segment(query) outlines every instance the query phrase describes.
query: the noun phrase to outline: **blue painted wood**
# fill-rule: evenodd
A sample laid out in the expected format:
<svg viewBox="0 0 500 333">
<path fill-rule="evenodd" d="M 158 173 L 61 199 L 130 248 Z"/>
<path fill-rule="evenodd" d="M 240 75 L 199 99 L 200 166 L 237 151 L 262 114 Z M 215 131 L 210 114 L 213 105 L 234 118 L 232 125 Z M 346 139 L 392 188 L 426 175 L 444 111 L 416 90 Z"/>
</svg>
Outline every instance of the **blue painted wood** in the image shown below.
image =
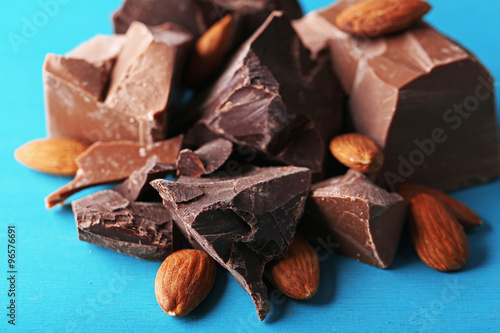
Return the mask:
<svg viewBox="0 0 500 333">
<path fill-rule="evenodd" d="M 172 318 L 162 312 L 155 300 L 153 285 L 158 263 L 146 262 L 78 241 L 71 209 L 65 208 L 49 211 L 44 208 L 43 198 L 70 179 L 41 174 L 20 166 L 13 160 L 13 151 L 23 143 L 45 135 L 41 68 L 46 52 L 63 53 L 97 33 L 109 33 L 111 28 L 109 16 L 120 0 L 105 1 L 29 0 L 5 2 L 0 13 L 0 53 L 2 133 L 0 143 L 0 214 L 0 304 L 2 308 L 0 330 L 13 328 L 7 322 L 8 291 L 6 246 L 8 225 L 15 225 L 17 233 L 16 328 L 19 332 L 119 332 L 152 330 L 174 332 L 197 331 L 220 332 L 224 331 L 251 332 L 258 330 L 268 332 L 339 331 L 379 332 L 422 331 L 466 331 L 475 332 L 498 331 L 500 307 L 500 234 L 498 223 L 500 216 L 500 180 L 453 194 L 477 211 L 485 221 L 485 226 L 469 233 L 471 259 L 465 270 L 454 274 L 439 273 L 423 265 L 416 256 L 406 237 L 403 241 L 392 269 L 384 271 L 335 255 L 329 255 L 321 263 L 321 284 L 319 294 L 310 301 L 302 302 L 273 297 L 273 311 L 263 323 L 258 322 L 251 300 L 228 273 L 219 269 L 214 289 L 200 307 L 186 318 Z M 441 1 L 433 0 L 434 9 L 428 18 L 437 28 L 467 46 L 484 61 L 495 77 L 500 78 L 498 19 L 500 4 L 494 1 L 484 0 Z M 25 21 L 38 24 L 31 31 L 25 27 L 25 35 L 16 53 L 9 40 L 13 33 L 22 36 Z M 304 0 L 303 5 L 307 11 L 326 5 L 329 0 Z M 59 3 L 58 7 L 43 7 L 48 3 Z"/>
</svg>

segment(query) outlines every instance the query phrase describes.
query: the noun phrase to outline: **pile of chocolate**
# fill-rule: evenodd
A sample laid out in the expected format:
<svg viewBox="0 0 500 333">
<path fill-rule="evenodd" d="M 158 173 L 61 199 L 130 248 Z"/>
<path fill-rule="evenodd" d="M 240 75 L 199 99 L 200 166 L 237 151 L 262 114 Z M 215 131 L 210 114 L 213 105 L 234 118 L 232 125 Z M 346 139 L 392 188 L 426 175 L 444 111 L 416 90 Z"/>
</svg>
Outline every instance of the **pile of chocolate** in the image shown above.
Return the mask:
<svg viewBox="0 0 500 333">
<path fill-rule="evenodd" d="M 63 56 L 48 54 L 43 69 L 49 138 L 63 137 L 93 144 L 77 159 L 78 171 L 73 181 L 47 197 L 49 208 L 62 203 L 79 190 L 100 184 L 121 182 L 112 190 L 101 191 L 72 202 L 80 239 L 146 260 L 162 260 L 179 248 L 182 236 L 228 270 L 253 299 L 261 321 L 271 309 L 263 276 L 267 264 L 285 255 L 298 230 L 312 242 L 327 237 L 337 252 L 373 266 L 387 268 L 393 261 L 409 206 L 407 199 L 393 191 L 400 185 L 412 183 L 447 191 L 485 182 L 500 174 L 500 156 L 492 77 L 474 55 L 421 20 L 397 32 L 381 36 L 358 35 L 341 30 L 336 19 L 343 10 L 357 1 L 341 1 L 304 17 L 296 0 L 225 1 L 221 0 L 127 0 L 113 16 L 116 35 L 95 37 Z M 348 132 L 360 133 L 383 151 L 384 163 L 367 175 L 353 168 L 348 170 L 328 152 L 331 139 Z"/>
</svg>

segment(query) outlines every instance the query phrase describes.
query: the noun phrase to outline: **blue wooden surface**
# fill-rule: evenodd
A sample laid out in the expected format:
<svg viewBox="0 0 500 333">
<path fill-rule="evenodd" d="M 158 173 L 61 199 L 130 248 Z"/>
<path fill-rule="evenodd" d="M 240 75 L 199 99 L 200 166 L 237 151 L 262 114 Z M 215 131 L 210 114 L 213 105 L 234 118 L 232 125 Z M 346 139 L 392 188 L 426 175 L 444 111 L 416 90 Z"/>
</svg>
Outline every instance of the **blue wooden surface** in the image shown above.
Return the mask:
<svg viewBox="0 0 500 333">
<path fill-rule="evenodd" d="M 498 331 L 500 307 L 500 180 L 453 194 L 477 211 L 485 221 L 485 226 L 469 233 L 471 256 L 466 269 L 459 273 L 445 274 L 434 271 L 421 263 L 404 238 L 393 267 L 384 271 L 333 254 L 321 263 L 321 285 L 318 295 L 307 303 L 273 297 L 273 311 L 263 323 L 258 322 L 252 301 L 227 272 L 218 269 L 216 286 L 199 308 L 186 318 L 172 318 L 162 312 L 156 302 L 154 294 L 154 279 L 159 263 L 146 262 L 78 241 L 72 213 L 67 207 L 50 211 L 44 208 L 43 198 L 70 179 L 41 174 L 23 167 L 14 161 L 13 151 L 25 142 L 45 135 L 41 68 L 46 52 L 63 53 L 97 33 L 111 33 L 110 14 L 120 0 L 95 1 L 55 0 L 60 6 L 44 9 L 43 4 L 53 2 L 49 0 L 4 1 L 0 16 L 0 105 L 2 116 L 0 148 L 0 222 L 0 306 L 0 331 L 13 328 L 7 321 L 8 289 L 7 272 L 7 225 L 15 225 L 17 233 L 16 328 L 19 332 L 39 331 L 102 332 L 151 330 L 173 332 L 196 331 L 267 331 L 271 332 L 336 331 L 464 331 L 475 332 Z M 487 66 L 496 78 L 500 80 L 500 38 L 498 26 L 499 2 L 489 0 L 433 1 L 434 9 L 427 17 L 437 28 L 471 49 Z M 34 21 L 40 26 L 25 32 L 25 39 L 14 47 L 9 41 L 10 32 L 22 36 L 23 24 Z M 326 5 L 329 0 L 305 0 L 301 3 L 307 11 Z M 53 15 L 44 17 L 43 10 Z"/>
</svg>

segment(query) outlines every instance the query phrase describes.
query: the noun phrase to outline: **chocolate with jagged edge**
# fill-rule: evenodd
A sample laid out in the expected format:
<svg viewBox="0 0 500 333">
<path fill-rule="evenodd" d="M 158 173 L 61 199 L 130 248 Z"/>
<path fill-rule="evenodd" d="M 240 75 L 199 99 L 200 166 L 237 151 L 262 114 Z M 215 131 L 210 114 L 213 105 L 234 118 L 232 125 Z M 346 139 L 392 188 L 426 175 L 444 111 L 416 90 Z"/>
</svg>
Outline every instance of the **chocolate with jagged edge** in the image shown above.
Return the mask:
<svg viewBox="0 0 500 333">
<path fill-rule="evenodd" d="M 266 21 L 239 50 L 215 84 L 194 102 L 190 109 L 191 113 L 202 113 L 193 129 L 186 134 L 186 142 L 200 145 L 206 135 L 199 135 L 200 131 L 205 133 L 209 132 L 265 154 L 273 159 L 292 165 L 308 167 L 314 174 L 322 171 L 328 142 L 340 129 L 344 95 L 331 69 L 328 54 L 321 54 L 316 61 L 312 61 L 309 53 L 302 44 L 291 26 L 290 21 L 279 12 L 273 12 Z"/>
<path fill-rule="evenodd" d="M 270 310 L 270 303 L 267 299 L 267 290 L 262 278 L 265 264 L 285 253 L 294 237 L 297 223 L 302 216 L 310 183 L 311 174 L 307 168 L 289 167 L 271 167 L 267 168 L 253 168 L 234 178 L 203 178 L 181 177 L 176 181 L 156 180 L 151 183 L 161 195 L 167 208 L 173 213 L 175 222 L 194 246 L 204 250 L 229 271 L 253 299 L 260 320 L 264 319 Z"/>
<path fill-rule="evenodd" d="M 116 33 L 125 33 L 132 21 L 139 21 L 149 25 L 158 25 L 167 22 L 171 22 L 179 25 L 188 30 L 196 38 L 201 35 L 216 22 L 229 13 L 233 13 L 237 21 L 237 25 L 241 27 L 234 37 L 241 40 L 246 38 L 261 25 L 273 10 L 283 10 L 292 20 L 302 16 L 302 10 L 296 0 L 177 0 L 125 0 L 121 8 L 113 14 L 113 20 Z"/>
<path fill-rule="evenodd" d="M 74 213 L 78 231 L 79 239 L 97 245 L 142 259 L 148 260 L 161 261 L 178 248 L 180 235 L 176 232 L 174 223 L 171 215 L 164 205 L 160 203 L 142 203 L 129 201 L 113 190 L 103 190 L 72 202 L 72 208 Z"/>
<path fill-rule="evenodd" d="M 126 199 L 132 202 L 137 201 L 143 201 L 152 202 L 161 200 L 158 194 L 149 184 L 152 180 L 165 177 L 171 172 L 175 171 L 176 169 L 175 165 L 171 164 L 158 163 L 158 156 L 154 155 L 148 159 L 145 165 L 139 169 L 133 171 L 127 179 L 115 187 L 114 190 L 122 195 Z"/>
<path fill-rule="evenodd" d="M 156 156 L 159 163 L 174 164 L 181 147 L 182 141 L 182 136 L 171 139 L 147 144 L 125 141 L 98 142 L 89 147 L 87 150 L 77 157 L 75 161 L 79 169 L 72 181 L 51 194 L 45 199 L 47 208 L 53 208 L 56 204 L 61 204 L 69 197 L 73 194 L 79 191 L 92 186 L 117 182 L 126 179 L 136 170 L 143 167 L 147 163 L 149 158 Z"/>
<path fill-rule="evenodd" d="M 210 174 L 220 168 L 227 160 L 231 154 L 233 149 L 233 145 L 230 141 L 223 139 L 216 139 L 216 140 L 209 142 L 193 152 L 191 149 L 185 149 L 180 152 L 176 163 L 177 173 L 179 176 L 186 175 L 186 176 L 199 177 L 203 175 Z"/>
<path fill-rule="evenodd" d="M 392 189 L 400 183 L 416 183 L 444 190 L 455 189 L 486 181 L 500 174 L 500 156 L 493 82 L 491 75 L 473 54 L 437 31 L 427 23 L 421 22 L 400 33 L 381 38 L 355 37 L 341 31 L 335 25 L 335 20 L 339 12 L 354 1 L 340 1 L 325 9 L 311 13 L 293 24 L 304 42 L 314 53 L 328 45 L 330 50 L 333 67 L 350 99 L 349 104 L 355 130 L 370 137 L 383 148 L 385 156 L 384 166 L 375 176 L 376 183 Z"/>
<path fill-rule="evenodd" d="M 145 142 L 159 141 L 165 138 L 168 119 L 175 83 L 182 71 L 182 65 L 192 40 L 191 34 L 172 24 L 166 24 L 155 27 L 146 27 L 143 23 L 135 22 L 125 36 L 96 37 L 65 56 L 47 55 L 44 65 L 43 72 L 46 108 L 47 132 L 50 137 L 66 137 L 88 142 L 122 140 Z"/>
<path fill-rule="evenodd" d="M 374 184 L 361 173 L 351 169 L 346 175 L 329 179 L 313 185 L 307 201 L 306 211 L 300 226 L 310 230 L 329 244 L 335 244 L 336 252 L 367 264 L 386 269 L 393 261 L 406 217 L 408 207 L 406 201 L 398 194 L 388 192 Z"/>
</svg>

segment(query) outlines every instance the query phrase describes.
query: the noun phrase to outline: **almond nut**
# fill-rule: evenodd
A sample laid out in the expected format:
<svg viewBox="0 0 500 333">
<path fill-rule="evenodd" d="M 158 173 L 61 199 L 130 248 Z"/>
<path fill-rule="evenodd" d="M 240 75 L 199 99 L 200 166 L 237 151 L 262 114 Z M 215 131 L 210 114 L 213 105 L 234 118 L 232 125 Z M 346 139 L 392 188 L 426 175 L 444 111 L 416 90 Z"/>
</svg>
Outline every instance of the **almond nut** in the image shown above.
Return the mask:
<svg viewBox="0 0 500 333">
<path fill-rule="evenodd" d="M 272 262 L 266 267 L 266 275 L 280 291 L 289 297 L 300 300 L 309 299 L 315 295 L 319 286 L 319 281 L 320 271 L 319 260 L 316 253 L 312 247 L 303 237 L 296 235 L 296 237 L 283 257 Z"/>
<path fill-rule="evenodd" d="M 367 173 L 373 173 L 379 171 L 383 164 L 384 160 L 384 156 L 380 148 L 369 138 L 363 135 L 356 133 L 351 133 L 338 136 L 331 140 L 330 145 L 330 150 L 335 158 L 344 165 L 360 172 Z"/>
<path fill-rule="evenodd" d="M 419 194 L 411 200 L 410 223 L 410 235 L 417 253 L 421 260 L 430 267 L 439 271 L 453 271 L 461 269 L 466 265 L 469 255 L 469 246 L 467 238 L 463 228 L 458 222 L 453 214 L 438 200 L 426 194 Z"/>
<path fill-rule="evenodd" d="M 221 65 L 229 50 L 233 33 L 232 19 L 232 15 L 228 14 L 210 28 L 200 37 L 196 43 L 195 48 L 188 64 L 187 69 L 186 80 L 188 84 L 195 85 L 200 84 L 211 76 Z"/>
<path fill-rule="evenodd" d="M 173 253 L 164 260 L 157 273 L 155 283 L 155 292 L 157 301 L 164 312 L 172 316 L 185 316 L 198 306 L 208 294 L 214 284 L 216 273 L 216 265 L 212 258 L 204 252 L 198 250 L 188 249 L 184 249 Z"/>
<path fill-rule="evenodd" d="M 405 198 L 409 202 L 417 195 L 423 193 L 427 194 L 441 201 L 450 212 L 454 214 L 460 224 L 467 229 L 477 227 L 482 225 L 482 221 L 478 215 L 471 209 L 468 206 L 454 198 L 441 191 L 421 185 L 409 184 L 405 184 L 396 186 L 396 192 Z"/>
<path fill-rule="evenodd" d="M 89 146 L 77 140 L 65 138 L 50 138 L 48 139 L 40 139 L 31 141 L 20 147 L 15 151 L 14 156 L 18 162 L 28 167 L 41 172 L 63 176 L 74 176 L 79 168 L 75 162 L 75 158 L 85 151 Z"/>
<path fill-rule="evenodd" d="M 371 0 L 358 2 L 344 9 L 336 18 L 336 24 L 342 31 L 352 34 L 373 37 L 385 35 L 397 32 L 407 28 L 412 25 L 424 16 L 432 7 L 426 1 L 416 0 Z"/>
</svg>

